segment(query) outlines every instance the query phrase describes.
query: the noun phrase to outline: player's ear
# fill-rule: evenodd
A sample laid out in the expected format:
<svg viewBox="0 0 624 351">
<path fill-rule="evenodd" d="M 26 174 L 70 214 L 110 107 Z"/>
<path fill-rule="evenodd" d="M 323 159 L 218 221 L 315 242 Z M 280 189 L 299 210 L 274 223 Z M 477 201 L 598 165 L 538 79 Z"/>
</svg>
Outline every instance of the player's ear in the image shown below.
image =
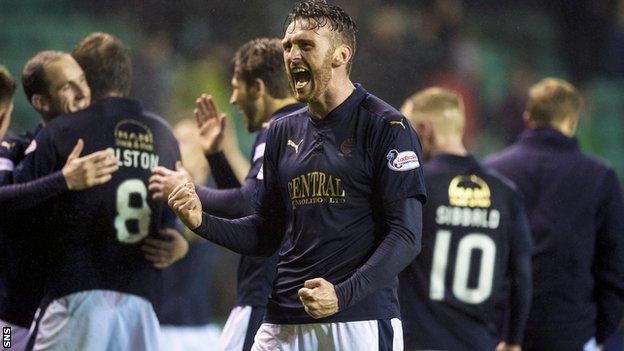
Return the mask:
<svg viewBox="0 0 624 351">
<path fill-rule="evenodd" d="M 534 126 L 534 122 L 529 113 L 527 112 L 529 111 L 524 111 L 523 116 L 524 125 L 529 128 L 533 128 Z"/>
<path fill-rule="evenodd" d="M 343 44 L 338 45 L 333 54 L 332 61 L 332 65 L 335 69 L 340 66 L 345 65 L 351 60 L 353 53 L 352 48 L 347 45 L 343 43 Z"/>
<path fill-rule="evenodd" d="M 48 99 L 44 96 L 40 94 L 33 94 L 31 98 L 31 103 L 32 105 L 37 111 L 46 113 L 49 112 L 50 108 L 49 99 Z"/>
<path fill-rule="evenodd" d="M 256 78 L 252 86 L 252 91 L 256 99 L 263 98 L 266 93 L 266 85 L 262 79 L 258 78 Z"/>
</svg>

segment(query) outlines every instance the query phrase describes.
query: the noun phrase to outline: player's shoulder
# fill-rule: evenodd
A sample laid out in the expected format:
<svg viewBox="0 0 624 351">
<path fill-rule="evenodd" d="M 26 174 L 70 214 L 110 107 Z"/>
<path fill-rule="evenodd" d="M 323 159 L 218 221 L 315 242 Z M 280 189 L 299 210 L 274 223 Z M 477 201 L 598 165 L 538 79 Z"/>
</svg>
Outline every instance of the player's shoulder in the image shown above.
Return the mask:
<svg viewBox="0 0 624 351">
<path fill-rule="evenodd" d="M 501 166 L 517 163 L 526 159 L 527 158 L 523 157 L 522 148 L 519 144 L 515 143 L 502 150 L 495 153 L 489 155 L 484 159 L 482 163 L 484 167 L 491 169 Z"/>
<path fill-rule="evenodd" d="M 80 128 L 84 124 L 89 123 L 93 123 L 93 117 L 100 114 L 98 106 L 94 105 L 91 105 L 86 108 L 81 110 L 69 113 L 63 114 L 49 121 L 43 129 L 41 129 L 47 133 L 50 133 L 63 128 L 67 127 L 71 127 Z"/>
<path fill-rule="evenodd" d="M 25 134 L 11 134 L 6 135 L 0 142 L 0 158 L 7 159 L 16 164 L 20 161 L 23 155 L 25 150 L 32 141 L 32 138 L 30 138 Z"/>
<path fill-rule="evenodd" d="M 581 151 L 581 160 L 585 162 L 590 167 L 598 173 L 603 174 L 611 172 L 614 172 L 614 168 L 609 162 L 609 161 L 598 156 L 594 155 Z"/>
<path fill-rule="evenodd" d="M 154 112 L 146 110 L 143 110 L 142 116 L 145 120 L 150 122 L 160 127 L 168 129 L 172 129 L 170 124 L 165 118 L 158 114 Z"/>
<path fill-rule="evenodd" d="M 489 182 L 493 184 L 499 189 L 510 192 L 514 194 L 518 194 L 519 190 L 514 182 L 496 170 L 492 168 L 487 167 L 483 167 L 482 170 L 483 175 Z"/>
<path fill-rule="evenodd" d="M 305 105 L 301 108 L 286 114 L 277 117 L 271 120 L 267 128 L 267 133 L 271 134 L 278 133 L 281 131 L 288 130 L 295 128 L 300 128 L 304 124 L 308 117 L 308 107 L 309 106 Z"/>
<path fill-rule="evenodd" d="M 380 127 L 395 126 L 393 125 L 402 126 L 405 130 L 409 125 L 403 114 L 389 104 L 371 93 L 367 93 L 360 106 L 367 112 L 371 121 Z"/>
</svg>

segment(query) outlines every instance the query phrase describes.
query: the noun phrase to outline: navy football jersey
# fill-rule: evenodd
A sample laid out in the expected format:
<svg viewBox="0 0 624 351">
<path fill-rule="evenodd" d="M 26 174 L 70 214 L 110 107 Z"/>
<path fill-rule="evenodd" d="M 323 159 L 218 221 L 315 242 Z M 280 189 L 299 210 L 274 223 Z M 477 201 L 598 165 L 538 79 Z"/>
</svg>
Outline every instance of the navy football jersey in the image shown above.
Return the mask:
<svg viewBox="0 0 624 351">
<path fill-rule="evenodd" d="M 274 121 L 269 128 L 263 168 L 265 194 L 279 194 L 279 210 L 284 221 L 285 236 L 280 246 L 276 277 L 265 320 L 271 323 L 312 323 L 395 318 L 399 317 L 398 302 L 396 295 L 397 279 L 391 276 L 388 284 L 369 291 L 363 278 L 352 285 L 340 286 L 357 274 L 388 234 L 384 211 L 386 205 L 409 198 L 417 198 L 424 203 L 426 195 L 420 162 L 420 143 L 407 121 L 398 111 L 357 85 L 352 94 L 323 119 L 314 118 L 306 108 Z M 338 295 L 357 294 L 353 291 L 366 291 L 332 316 L 319 320 L 313 319 L 305 312 L 297 293 L 306 280 L 321 277 L 335 284 Z M 414 238 L 412 244 L 416 250 L 420 239 Z"/>
<path fill-rule="evenodd" d="M 28 211 L 17 211 L 11 210 L 19 206 L 7 202 L 5 210 L 0 215 L 0 246 L 2 254 L 0 260 L 0 319 L 26 328 L 29 327 L 37 307 L 41 299 L 46 279 L 45 245 L 43 241 L 32 240 L 31 236 L 40 228 L 28 219 L 36 209 L 32 209 Z M 2 186 L 13 184 L 14 171 L 23 159 L 26 151 L 37 133 L 42 129 L 44 125 L 40 124 L 31 130 L 19 135 L 7 135 L 0 144 L 0 178 Z"/>
<path fill-rule="evenodd" d="M 172 169 L 180 158 L 178 144 L 166 122 L 159 117 L 145 111 L 137 101 L 123 98 L 106 98 L 96 102 L 84 110 L 57 118 L 51 122 L 36 137 L 31 152 L 23 162 L 23 168 L 18 174 L 18 178 L 26 180 L 34 179 L 60 169 L 79 137 L 85 140 L 83 155 L 107 148 L 113 148 L 120 167 L 109 182 L 86 190 L 69 192 L 52 200 L 46 210 L 45 223 L 47 227 L 45 235 L 53 239 L 50 249 L 53 258 L 46 296 L 53 299 L 78 291 L 100 289 L 111 290 L 139 295 L 151 300 L 160 294 L 162 283 L 160 272 L 144 259 L 140 246 L 142 240 L 149 235 L 157 235 L 158 230 L 167 227 L 175 228 L 175 216 L 164 202 L 151 200 L 147 188 L 148 180 L 154 167 L 158 165 Z"/>
<path fill-rule="evenodd" d="M 266 306 L 276 272 L 277 254 L 275 254 L 270 257 L 241 256 L 239 263 L 237 274 L 237 294 L 236 305 L 247 305 L 257 307 L 262 307 Z M 251 167 L 245 179 L 259 179 L 258 175 L 263 162 L 267 136 L 268 126 L 263 126 L 256 137 L 251 157 Z M 306 106 L 303 104 L 291 104 L 277 111 L 271 119 L 271 121 L 289 114 Z"/>
<path fill-rule="evenodd" d="M 428 190 L 428 201 L 423 210 L 422 252 L 399 276 L 400 283 L 400 300 L 406 349 L 463 350 L 494 350 L 500 340 L 495 307 L 498 296 L 508 278 L 514 279 L 515 298 L 511 301 L 511 342 L 518 343 L 528 314 L 530 298 L 530 260 L 531 238 L 520 198 L 509 182 L 494 174 L 484 171 L 472 156 L 437 155 L 425 164 L 425 179 Z"/>
</svg>

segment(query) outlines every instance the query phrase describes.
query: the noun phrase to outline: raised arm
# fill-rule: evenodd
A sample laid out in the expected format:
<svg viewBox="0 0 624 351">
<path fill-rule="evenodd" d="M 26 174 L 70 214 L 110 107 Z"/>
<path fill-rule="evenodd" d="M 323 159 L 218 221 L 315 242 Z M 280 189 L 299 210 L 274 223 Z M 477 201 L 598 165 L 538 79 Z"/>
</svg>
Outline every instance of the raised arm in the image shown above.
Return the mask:
<svg viewBox="0 0 624 351">
<path fill-rule="evenodd" d="M 168 199 L 169 205 L 187 227 L 191 229 L 197 234 L 215 243 L 245 255 L 270 256 L 279 246 L 284 235 L 286 211 L 277 181 L 277 168 L 268 146 L 265 154 L 262 173 L 264 180 L 258 190 L 258 195 L 254 197 L 257 203 L 254 214 L 246 217 L 235 219 L 226 219 L 210 215 L 202 211 L 202 204 L 195 190 L 195 186 L 190 182 L 180 185 L 174 189 Z"/>
</svg>

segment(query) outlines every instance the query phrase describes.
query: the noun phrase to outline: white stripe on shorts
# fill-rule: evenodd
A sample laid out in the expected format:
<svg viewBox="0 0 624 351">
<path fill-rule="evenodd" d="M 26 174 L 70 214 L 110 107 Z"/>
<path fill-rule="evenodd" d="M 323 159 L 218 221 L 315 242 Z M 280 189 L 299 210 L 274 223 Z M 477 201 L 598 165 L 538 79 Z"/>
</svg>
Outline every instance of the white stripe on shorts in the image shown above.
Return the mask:
<svg viewBox="0 0 624 351">
<path fill-rule="evenodd" d="M 220 337 L 217 350 L 222 351 L 241 351 L 243 348 L 252 310 L 252 306 L 236 306 L 231 312 L 224 327 Z"/>
<path fill-rule="evenodd" d="M 379 320 L 362 321 L 290 325 L 286 324 L 275 324 L 263 323 L 257 333 L 251 351 L 271 351 L 275 350 L 290 351 L 388 351 L 379 349 L 381 335 L 378 326 Z M 403 351 L 403 334 L 401 321 L 394 317 L 391 321 L 392 331 L 392 351 Z"/>
</svg>

